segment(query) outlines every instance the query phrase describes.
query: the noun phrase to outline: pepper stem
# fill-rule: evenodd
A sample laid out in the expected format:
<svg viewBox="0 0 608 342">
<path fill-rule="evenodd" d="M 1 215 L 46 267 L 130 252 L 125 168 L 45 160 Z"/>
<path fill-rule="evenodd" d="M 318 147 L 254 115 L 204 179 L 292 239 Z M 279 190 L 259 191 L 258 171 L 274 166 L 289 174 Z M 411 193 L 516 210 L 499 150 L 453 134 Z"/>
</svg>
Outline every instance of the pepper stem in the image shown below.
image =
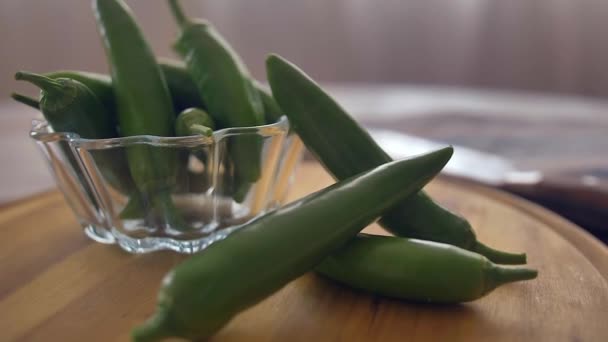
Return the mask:
<svg viewBox="0 0 608 342">
<path fill-rule="evenodd" d="M 510 268 L 497 265 L 492 265 L 487 271 L 485 279 L 484 293 L 487 293 L 500 286 L 508 283 L 520 281 L 533 279 L 537 277 L 538 271 L 534 269 L 524 268 L 520 267 L 514 268 Z"/>
<path fill-rule="evenodd" d="M 209 137 L 213 134 L 213 131 L 208 127 L 198 124 L 192 124 L 189 128 L 190 133 L 193 135 L 199 134 L 204 136 Z"/>
<path fill-rule="evenodd" d="M 525 264 L 527 259 L 525 253 L 510 253 L 497 250 L 489 247 L 485 245 L 478 241 L 476 241 L 471 250 L 486 257 L 491 261 L 495 263 L 502 264 L 516 265 L 521 264 Z"/>
<path fill-rule="evenodd" d="M 23 104 L 31 107 L 35 109 L 39 109 L 39 101 L 31 97 L 17 93 L 12 93 L 11 96 L 14 100 Z"/>
<path fill-rule="evenodd" d="M 178 24 L 182 27 L 189 23 L 189 19 L 185 15 L 182 8 L 181 7 L 178 0 L 169 0 L 169 5 L 172 13 Z"/>
<path fill-rule="evenodd" d="M 46 92 L 51 93 L 62 93 L 64 89 L 63 85 L 59 82 L 48 77 L 33 73 L 20 71 L 15 74 L 15 80 L 23 80 L 31 83 L 37 86 Z"/>
<path fill-rule="evenodd" d="M 167 326 L 168 320 L 168 314 L 164 311 L 158 311 L 158 312 L 144 323 L 144 324 L 133 329 L 131 333 L 131 338 L 133 342 L 152 342 L 159 341 L 168 337 L 171 337 L 172 335 Z"/>
</svg>

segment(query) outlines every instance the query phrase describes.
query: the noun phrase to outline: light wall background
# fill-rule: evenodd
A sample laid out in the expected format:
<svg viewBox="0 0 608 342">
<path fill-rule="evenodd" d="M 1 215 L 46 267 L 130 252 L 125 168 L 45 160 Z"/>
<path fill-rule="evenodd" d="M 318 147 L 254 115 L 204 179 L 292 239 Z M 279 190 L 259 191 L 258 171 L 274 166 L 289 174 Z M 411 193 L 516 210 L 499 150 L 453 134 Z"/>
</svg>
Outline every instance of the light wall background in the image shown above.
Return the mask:
<svg viewBox="0 0 608 342">
<path fill-rule="evenodd" d="M 278 52 L 301 66 L 314 77 L 323 81 L 425 84 L 499 88 L 608 97 L 608 0 L 307 0 L 181 0 L 190 15 L 204 17 L 211 20 L 242 56 L 255 76 L 264 80 L 264 57 L 269 52 Z M 91 0 L 0 0 L 0 101 L 8 99 L 8 93 L 15 89 L 33 94 L 33 88 L 21 85 L 11 79 L 18 68 L 39 72 L 63 68 L 106 71 L 107 67 L 91 10 Z M 127 0 L 157 54 L 163 56 L 172 56 L 170 46 L 177 28 L 169 15 L 166 0 Z"/>
</svg>

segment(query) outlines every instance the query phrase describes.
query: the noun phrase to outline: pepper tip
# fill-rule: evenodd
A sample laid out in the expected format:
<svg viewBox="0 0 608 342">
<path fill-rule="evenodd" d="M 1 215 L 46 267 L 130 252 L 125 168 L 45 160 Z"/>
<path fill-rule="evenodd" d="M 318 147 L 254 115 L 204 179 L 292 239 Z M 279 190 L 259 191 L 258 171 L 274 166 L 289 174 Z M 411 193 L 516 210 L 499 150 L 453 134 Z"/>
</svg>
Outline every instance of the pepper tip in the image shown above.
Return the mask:
<svg viewBox="0 0 608 342">
<path fill-rule="evenodd" d="M 500 251 L 489 247 L 478 241 L 476 241 L 471 251 L 475 252 L 484 256 L 494 263 L 512 265 L 527 264 L 527 255 L 524 253 L 512 253 Z"/>
</svg>

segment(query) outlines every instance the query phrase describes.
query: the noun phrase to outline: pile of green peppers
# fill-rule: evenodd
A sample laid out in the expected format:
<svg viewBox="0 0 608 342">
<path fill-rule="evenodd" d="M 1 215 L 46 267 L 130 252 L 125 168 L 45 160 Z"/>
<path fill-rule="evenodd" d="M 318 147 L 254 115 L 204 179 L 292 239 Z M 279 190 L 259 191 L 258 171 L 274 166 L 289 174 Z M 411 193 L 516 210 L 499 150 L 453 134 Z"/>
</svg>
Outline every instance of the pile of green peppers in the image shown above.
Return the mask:
<svg viewBox="0 0 608 342">
<path fill-rule="evenodd" d="M 523 267 L 505 267 L 497 264 L 524 264 L 527 256 L 495 250 L 479 242 L 467 220 L 435 203 L 422 189 L 447 163 L 453 152 L 451 147 L 393 162 L 354 119 L 313 80 L 294 65 L 277 55 L 268 56 L 266 67 L 272 95 L 250 76 L 243 62 L 209 22 L 192 19 L 185 15 L 177 0 L 167 0 L 180 32 L 174 48 L 184 61 L 157 61 L 139 29 L 131 11 L 122 0 L 93 0 L 93 9 L 111 69 L 111 76 L 79 71 L 57 71 L 41 75 L 18 71 L 16 79 L 31 82 L 41 89 L 40 99 L 13 93 L 14 100 L 39 109 L 56 132 L 76 132 L 85 138 L 97 139 L 146 134 L 162 136 L 209 135 L 217 128 L 261 125 L 275 122 L 282 114 L 288 117 L 292 128 L 312 153 L 338 181 L 333 185 L 235 228 L 231 235 L 190 258 L 170 271 L 161 285 L 156 314 L 131 334 L 134 341 L 156 341 L 173 336 L 196 340 L 213 335 L 239 312 L 259 302 L 302 274 L 311 271 L 351 287 L 381 295 L 420 302 L 455 303 L 477 300 L 502 284 L 535 278 L 538 271 Z M 175 209 L 169 195 L 180 180 L 178 155 L 169 151 L 153 151 L 143 145 L 127 148 L 122 170 L 115 162 L 101 160 L 102 174 L 110 184 L 129 192 L 130 202 L 122 213 L 125 217 L 137 215 L 142 197 L 152 198 L 150 210 L 163 214 L 175 228 L 187 229 Z M 261 141 L 255 137 L 244 137 L 230 144 L 229 153 L 237 168 L 234 175 L 239 184 L 234 194 L 242 193 L 259 178 Z M 375 220 L 395 236 L 373 236 L 359 233 Z"/>
</svg>

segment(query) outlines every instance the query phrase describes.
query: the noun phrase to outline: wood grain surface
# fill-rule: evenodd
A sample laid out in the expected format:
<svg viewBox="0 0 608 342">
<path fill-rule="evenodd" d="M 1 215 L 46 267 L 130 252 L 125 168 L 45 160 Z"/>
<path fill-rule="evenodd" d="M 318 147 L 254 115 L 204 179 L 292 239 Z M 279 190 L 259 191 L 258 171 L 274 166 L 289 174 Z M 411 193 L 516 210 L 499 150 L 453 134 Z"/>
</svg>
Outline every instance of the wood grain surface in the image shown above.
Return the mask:
<svg viewBox="0 0 608 342">
<path fill-rule="evenodd" d="M 508 285 L 473 303 L 447 306 L 413 304 L 407 302 L 382 298 L 338 285 L 311 274 L 303 276 L 263 302 L 239 315 L 214 337 L 213 341 L 549 341 L 607 341 L 608 334 L 608 250 L 591 236 L 564 220 L 536 206 L 491 189 L 438 179 L 428 187 L 429 192 L 443 204 L 464 214 L 476 228 L 482 240 L 495 247 L 528 253 L 530 265 L 539 269 L 539 278 L 533 281 Z M 186 257 L 168 252 L 134 256 L 121 251 L 118 247 L 93 243 L 86 238 L 59 193 L 50 192 L 1 208 L 0 213 L 0 275 L 0 341 L 128 341 L 129 330 L 153 312 L 160 280 L 167 271 Z M 307 163 L 301 167 L 291 195 L 295 199 L 331 183 L 331 179 L 318 165 Z M 371 226 L 368 231 L 380 233 L 379 227 Z M 246 267 L 246 260 L 234 260 Z"/>
</svg>

